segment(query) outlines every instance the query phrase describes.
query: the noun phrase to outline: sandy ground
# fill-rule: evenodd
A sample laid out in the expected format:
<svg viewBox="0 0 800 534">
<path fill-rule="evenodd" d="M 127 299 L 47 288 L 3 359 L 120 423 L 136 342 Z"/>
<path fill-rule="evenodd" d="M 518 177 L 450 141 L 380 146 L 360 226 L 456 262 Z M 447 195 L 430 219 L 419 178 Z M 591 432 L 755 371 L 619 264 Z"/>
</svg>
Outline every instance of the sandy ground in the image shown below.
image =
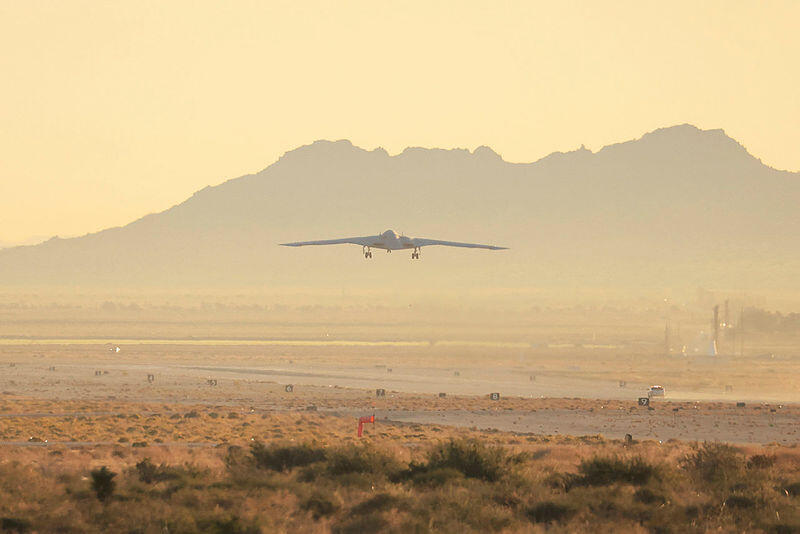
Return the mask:
<svg viewBox="0 0 800 534">
<path fill-rule="evenodd" d="M 548 360 L 520 362 L 513 353 L 501 353 L 494 362 L 469 357 L 457 359 L 448 351 L 428 363 L 424 358 L 424 348 L 399 346 L 325 347 L 154 345 L 125 346 L 118 354 L 104 345 L 4 345 L 0 346 L 0 399 L 27 398 L 62 402 L 60 410 L 35 411 L 27 404 L 23 411 L 14 411 L 13 403 L 6 402 L 0 413 L 0 424 L 21 420 L 45 419 L 52 414 L 81 416 L 80 402 L 160 403 L 166 406 L 195 405 L 225 407 L 258 412 L 316 411 L 347 419 L 374 412 L 383 424 L 412 424 L 441 425 L 537 435 L 601 436 L 619 439 L 630 433 L 635 439 L 670 440 L 702 440 L 762 444 L 796 445 L 800 408 L 783 394 L 748 395 L 695 387 L 690 379 L 669 390 L 667 398 L 654 400 L 650 409 L 637 406 L 636 399 L 644 393 L 648 382 L 628 380 L 624 388 L 602 371 L 602 366 L 589 361 L 558 366 Z M 490 392 L 501 393 L 501 401 L 489 400 Z M 376 388 L 385 389 L 386 397 L 376 397 Z M 292 392 L 284 391 L 287 384 L 295 386 Z M 736 407 L 736 401 L 746 402 L 744 407 Z M 104 414 L 82 413 L 96 418 Z"/>
</svg>

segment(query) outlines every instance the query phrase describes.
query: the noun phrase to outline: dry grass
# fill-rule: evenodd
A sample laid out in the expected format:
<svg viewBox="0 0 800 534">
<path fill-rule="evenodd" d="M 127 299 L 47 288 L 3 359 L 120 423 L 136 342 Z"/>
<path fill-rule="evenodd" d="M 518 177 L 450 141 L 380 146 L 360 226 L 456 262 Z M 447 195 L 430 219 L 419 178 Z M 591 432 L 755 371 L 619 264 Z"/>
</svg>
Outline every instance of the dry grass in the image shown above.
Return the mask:
<svg viewBox="0 0 800 534">
<path fill-rule="evenodd" d="M 531 436 L 433 426 L 376 424 L 358 441 L 353 418 L 315 412 L 253 412 L 246 408 L 84 402 L 66 405 L 6 398 L 3 412 L 59 411 L 116 412 L 112 415 L 0 419 L 2 434 L 22 438 L 33 432 L 57 436 L 62 443 L 28 447 L 0 446 L 0 519 L 5 530 L 39 532 L 337 532 L 706 532 L 792 532 L 800 529 L 800 450 L 787 447 L 733 447 L 677 442 L 625 442 L 598 438 Z M 101 502 L 93 489 L 91 472 L 105 466 L 116 475 L 114 492 Z M 71 440 L 111 442 L 105 445 L 69 445 Z M 216 442 L 221 446 L 187 447 L 188 442 Z M 136 441 L 146 441 L 148 446 L 132 447 Z"/>
</svg>

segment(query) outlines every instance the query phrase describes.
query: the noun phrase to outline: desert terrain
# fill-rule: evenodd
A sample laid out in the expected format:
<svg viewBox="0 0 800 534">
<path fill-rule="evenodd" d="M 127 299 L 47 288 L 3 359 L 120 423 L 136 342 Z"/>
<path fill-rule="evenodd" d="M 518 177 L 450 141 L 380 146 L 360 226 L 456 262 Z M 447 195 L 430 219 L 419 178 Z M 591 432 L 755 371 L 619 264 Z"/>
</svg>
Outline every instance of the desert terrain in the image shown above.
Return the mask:
<svg viewBox="0 0 800 534">
<path fill-rule="evenodd" d="M 0 517 L 6 530 L 22 532 L 416 532 L 669 531 L 791 532 L 800 525 L 796 495 L 800 493 L 798 374 L 790 340 L 763 338 L 736 355 L 660 354 L 656 328 L 618 321 L 606 328 L 564 320 L 527 327 L 522 322 L 452 327 L 444 334 L 410 322 L 385 326 L 377 313 L 361 322 L 308 320 L 254 321 L 198 320 L 199 311 L 163 312 L 145 323 L 128 313 L 80 308 L 65 310 L 5 310 L 0 343 Z M 637 404 L 652 384 L 664 384 L 667 394 L 644 407 Z M 361 437 L 357 437 L 358 418 L 374 416 Z M 130 501 L 147 508 L 147 514 L 125 505 Z"/>
</svg>

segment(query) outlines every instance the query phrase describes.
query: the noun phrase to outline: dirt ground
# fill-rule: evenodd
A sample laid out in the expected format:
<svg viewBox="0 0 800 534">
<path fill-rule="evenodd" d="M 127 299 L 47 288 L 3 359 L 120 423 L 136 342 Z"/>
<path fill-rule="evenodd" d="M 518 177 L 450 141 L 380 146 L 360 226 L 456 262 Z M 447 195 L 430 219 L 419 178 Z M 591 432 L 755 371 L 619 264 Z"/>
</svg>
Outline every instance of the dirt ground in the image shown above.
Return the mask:
<svg viewBox="0 0 800 534">
<path fill-rule="evenodd" d="M 50 344 L 6 343 L 0 346 L 0 439 L 8 443 L 26 442 L 31 437 L 52 442 L 113 442 L 114 433 L 105 424 L 106 432 L 45 431 L 54 419 L 111 417 L 189 411 L 191 407 L 226 417 L 230 413 L 248 415 L 299 413 L 341 419 L 342 436 L 354 435 L 357 416 L 376 414 L 379 428 L 389 429 L 418 424 L 540 436 L 600 436 L 618 440 L 630 433 L 635 439 L 730 442 L 744 444 L 797 444 L 800 409 L 791 390 L 790 360 L 753 365 L 750 376 L 731 363 L 700 358 L 668 361 L 641 358 L 635 364 L 629 356 L 574 354 L 566 360 L 557 352 L 539 354 L 514 347 L 474 347 L 395 345 L 144 343 L 122 345 L 99 343 Z M 636 404 L 647 388 L 647 374 L 667 386 L 667 398 L 653 399 L 650 409 Z M 244 437 L 196 431 L 192 439 L 199 443 L 217 443 Z M 706 385 L 704 375 L 682 372 L 685 368 L 715 368 L 714 379 Z M 742 384 L 784 384 L 784 390 L 749 389 L 741 393 Z M 156 436 L 164 443 L 185 442 L 185 435 L 165 432 Z M 488 397 L 493 391 L 501 395 L 497 402 Z M 376 389 L 385 389 L 385 396 L 376 396 Z M 131 441 L 148 439 L 146 433 Z M 493 353 L 490 360 L 478 356 Z M 772 372 L 783 367 L 786 374 Z"/>
</svg>

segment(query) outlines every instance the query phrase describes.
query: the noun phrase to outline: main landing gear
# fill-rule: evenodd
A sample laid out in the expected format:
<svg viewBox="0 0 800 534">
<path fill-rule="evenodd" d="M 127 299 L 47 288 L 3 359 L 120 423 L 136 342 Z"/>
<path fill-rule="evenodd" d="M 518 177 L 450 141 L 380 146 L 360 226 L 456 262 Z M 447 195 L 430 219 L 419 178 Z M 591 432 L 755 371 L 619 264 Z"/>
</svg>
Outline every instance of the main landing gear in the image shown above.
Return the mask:
<svg viewBox="0 0 800 534">
<path fill-rule="evenodd" d="M 372 252 L 371 252 L 369 247 L 364 246 L 363 248 L 362 246 L 362 250 L 364 254 L 365 259 L 371 259 L 372 257 Z"/>
<path fill-rule="evenodd" d="M 412 251 L 411 259 L 420 259 L 420 249 L 417 247 L 416 246 L 413 252 Z"/>
</svg>

